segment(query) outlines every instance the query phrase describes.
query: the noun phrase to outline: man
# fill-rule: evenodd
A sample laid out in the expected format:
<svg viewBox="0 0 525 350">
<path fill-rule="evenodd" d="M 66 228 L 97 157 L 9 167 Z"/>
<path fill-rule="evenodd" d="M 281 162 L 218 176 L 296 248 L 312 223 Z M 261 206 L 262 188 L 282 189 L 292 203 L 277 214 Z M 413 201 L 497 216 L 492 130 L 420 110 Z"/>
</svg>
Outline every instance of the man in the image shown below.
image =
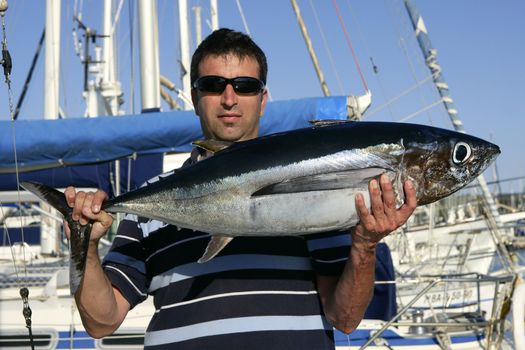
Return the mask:
<svg viewBox="0 0 525 350">
<path fill-rule="evenodd" d="M 129 215 L 121 222 L 111 250 L 101 265 L 97 250 L 98 241 L 112 225 L 112 218 L 99 208 L 107 196 L 102 190 L 93 193 L 75 192 L 74 188 L 66 189 L 66 197 L 73 210 L 73 218 L 81 221 L 94 220 L 84 279 L 75 297 L 86 330 L 94 337 L 102 337 L 115 331 L 131 308 L 152 295 L 156 308 L 145 337 L 145 349 L 228 349 L 232 348 L 269 349 L 334 349 L 332 326 L 348 333 L 355 329 L 361 320 L 372 295 L 374 281 L 375 247 L 382 238 L 406 222 L 416 206 L 415 189 L 409 181 L 405 185 L 406 203 L 397 210 L 391 183 L 384 177 L 370 182 L 371 212 L 366 208 L 362 194 L 354 202 L 340 205 L 356 205 L 361 221 L 351 232 L 351 247 L 349 232 L 330 232 L 302 237 L 237 237 L 215 258 L 203 264 L 197 263 L 209 240 L 209 234 L 184 230 L 159 222 Z M 208 36 L 196 50 L 191 65 L 192 100 L 206 138 L 224 141 L 248 140 L 258 136 L 259 120 L 263 114 L 267 100 L 265 86 L 267 65 L 264 53 L 247 35 L 227 29 L 221 29 Z M 210 155 L 195 149 L 186 166 Z"/>
</svg>

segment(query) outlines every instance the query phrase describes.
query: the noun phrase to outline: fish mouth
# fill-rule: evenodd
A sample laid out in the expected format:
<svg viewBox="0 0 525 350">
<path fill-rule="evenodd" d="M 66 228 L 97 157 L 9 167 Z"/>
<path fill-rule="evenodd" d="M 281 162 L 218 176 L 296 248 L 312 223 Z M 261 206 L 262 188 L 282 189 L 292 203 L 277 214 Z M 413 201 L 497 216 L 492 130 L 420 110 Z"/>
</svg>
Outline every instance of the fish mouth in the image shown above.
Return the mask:
<svg viewBox="0 0 525 350">
<path fill-rule="evenodd" d="M 487 150 L 488 155 L 490 155 L 487 158 L 486 165 L 482 168 L 485 168 L 483 170 L 488 167 L 491 163 L 495 161 L 497 157 L 501 154 L 501 150 L 500 147 L 494 144 L 490 144 L 490 145 Z"/>
</svg>

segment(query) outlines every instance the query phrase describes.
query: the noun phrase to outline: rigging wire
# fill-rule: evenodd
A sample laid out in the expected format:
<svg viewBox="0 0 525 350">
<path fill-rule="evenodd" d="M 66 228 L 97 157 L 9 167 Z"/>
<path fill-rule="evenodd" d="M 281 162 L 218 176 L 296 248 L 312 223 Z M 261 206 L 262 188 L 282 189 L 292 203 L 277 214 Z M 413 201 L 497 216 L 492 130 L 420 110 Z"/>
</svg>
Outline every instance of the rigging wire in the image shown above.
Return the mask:
<svg viewBox="0 0 525 350">
<path fill-rule="evenodd" d="M 415 117 L 420 114 L 429 110 L 436 106 L 437 106 L 443 103 L 443 98 L 442 100 L 441 98 L 436 101 L 423 107 L 419 110 L 410 114 L 410 115 L 404 117 L 397 121 L 400 122 L 404 122 Z"/>
<path fill-rule="evenodd" d="M 312 0 L 310 0 L 309 3 L 313 13 L 315 21 L 321 36 L 323 44 L 327 53 L 328 58 L 332 69 L 336 78 L 338 85 L 341 94 L 344 94 L 344 90 L 342 82 L 338 71 L 335 65 L 334 59 L 327 40 L 323 29 L 320 23 L 317 12 Z"/>
<path fill-rule="evenodd" d="M 241 6 L 240 0 L 236 0 L 237 7 L 242 20 L 245 32 L 251 37 L 252 36 L 248 26 L 242 5 Z M 269 101 L 273 101 L 273 99 L 269 88 L 267 84 L 266 87 Z"/>
<path fill-rule="evenodd" d="M 119 4 L 116 11 L 113 23 L 111 27 L 111 31 L 108 35 L 113 36 L 116 28 L 116 26 L 119 21 L 121 13 L 123 6 L 124 1 L 122 0 L 120 0 Z"/>
<path fill-rule="evenodd" d="M 356 67 L 361 79 L 361 81 L 365 90 L 365 91 L 369 91 L 369 89 L 365 79 L 358 60 L 352 43 L 350 37 L 343 20 L 338 6 L 337 4 L 337 0 L 332 0 L 332 3 L 334 7 L 341 26 L 343 30 L 345 37 L 347 43 L 351 51 Z"/>
<path fill-rule="evenodd" d="M 251 34 L 246 20 L 242 6 L 240 2 L 240 0 L 236 0 L 237 7 L 239 11 L 243 24 L 246 34 L 248 34 L 251 38 Z"/>
<path fill-rule="evenodd" d="M 14 115 L 13 98 L 11 83 L 11 78 L 12 60 L 8 50 L 6 29 L 5 22 L 5 12 L 7 9 L 7 1 L 2 1 L 0 4 L 2 7 L 0 13 L 2 25 L 2 60 L 1 62 L 4 69 L 4 75 L 8 90 L 8 104 L 11 123 L 11 129 L 13 140 L 13 147 L 15 166 L 15 173 L 17 186 L 18 202 L 21 202 L 19 187 L 20 182 L 16 148 L 16 135 L 14 123 L 15 123 Z M 24 232 L 22 222 L 21 211 L 20 214 L 21 236 L 23 244 L 25 241 Z M 27 270 L 25 264 L 25 248 L 22 249 L 25 273 L 27 276 Z"/>
<path fill-rule="evenodd" d="M 17 120 L 21 107 L 23 103 L 31 81 L 34 70 L 42 48 L 45 36 L 45 28 L 42 32 L 39 42 L 37 46 L 37 49 L 34 56 L 27 76 L 24 85 L 22 92 L 19 97 L 17 103 L 13 117 L 14 120 Z"/>
<path fill-rule="evenodd" d="M 406 43 L 405 37 L 409 36 L 413 37 L 413 30 L 407 31 L 410 34 L 403 34 L 400 28 L 411 28 L 406 15 L 402 11 L 399 6 L 392 4 L 392 0 L 385 0 L 385 7 L 390 9 L 389 15 L 395 19 L 393 22 L 397 24 L 395 27 L 396 32 L 399 39 L 399 45 L 401 48 L 408 66 L 412 78 L 416 85 L 419 85 L 414 63 L 412 59 L 410 58 Z M 420 89 L 419 98 L 423 106 L 419 113 L 430 110 L 434 105 L 434 103 L 428 104 L 428 101 Z M 433 125 L 433 119 L 431 114 L 427 113 L 426 114 L 430 125 Z M 415 55 L 416 59 L 418 59 L 420 63 L 424 65 L 423 59 L 421 55 Z M 401 118 L 401 120 L 406 120 L 414 117 L 414 112 L 409 116 Z M 394 13 L 395 9 L 398 12 Z M 428 80 L 428 77 L 423 80 Z M 398 22 L 402 20 L 402 23 Z"/>
<path fill-rule="evenodd" d="M 2 0 L 0 3 L 0 13 L 2 24 L 2 65 L 4 69 L 5 82 L 6 82 L 8 89 L 8 99 L 9 111 L 11 122 L 11 127 L 13 139 L 13 148 L 14 152 L 15 168 L 17 187 L 18 202 L 21 202 L 19 185 L 20 181 L 16 149 L 16 140 L 15 125 L 13 101 L 11 85 L 11 77 L 12 61 L 8 50 L 6 29 L 5 22 L 5 13 L 8 7 L 6 0 Z M 29 291 L 27 287 L 23 286 L 19 290 L 23 303 L 23 314 L 29 334 L 31 349 L 34 349 L 34 341 L 32 331 L 32 323 L 31 319 L 32 313 L 28 301 Z M 22 213 L 20 210 L 20 224 L 22 243 L 23 264 L 25 273 L 27 278 L 26 258 L 24 232 L 22 222 Z M 20 287 L 21 283 L 14 259 L 15 267 L 15 271 L 17 278 L 17 282 Z M 13 254 L 13 246 L 10 241 L 11 253 Z M 8 233 L 9 241 L 11 240 Z"/>
<path fill-rule="evenodd" d="M 373 110 L 367 113 L 367 116 L 371 116 L 377 113 L 382 110 L 382 109 L 387 108 L 395 102 L 408 94 L 413 91 L 420 88 L 423 85 L 428 82 L 432 80 L 432 75 L 428 76 L 424 79 L 418 82 L 414 85 L 403 91 L 383 104 L 377 107 Z"/>
<path fill-rule="evenodd" d="M 379 69 L 374 62 L 372 55 L 371 50 L 365 35 L 364 34 L 357 16 L 355 16 L 355 10 L 351 5 L 349 0 L 347 0 L 346 3 L 349 9 L 349 12 L 352 17 L 352 19 L 356 25 L 357 31 L 362 41 L 368 56 L 369 56 L 373 71 L 380 89 L 381 95 L 386 102 L 388 100 L 388 96 L 380 74 L 379 73 Z M 386 105 L 387 108 L 392 120 L 394 119 L 394 113 L 392 109 L 391 105 Z M 369 111 L 366 115 L 367 118 L 371 115 Z"/>
</svg>

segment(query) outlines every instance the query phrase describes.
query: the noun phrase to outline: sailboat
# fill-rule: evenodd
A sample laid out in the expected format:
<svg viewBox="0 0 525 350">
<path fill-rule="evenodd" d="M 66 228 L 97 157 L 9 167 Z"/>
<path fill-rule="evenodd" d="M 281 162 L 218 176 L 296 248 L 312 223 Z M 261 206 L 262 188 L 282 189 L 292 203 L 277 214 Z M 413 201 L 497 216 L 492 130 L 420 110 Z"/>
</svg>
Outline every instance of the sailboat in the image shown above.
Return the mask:
<svg viewBox="0 0 525 350">
<path fill-rule="evenodd" d="M 103 27 L 99 36 L 77 12 L 74 17 L 77 35 L 84 33 L 86 40 L 79 51 L 86 72 L 84 94 L 86 102 L 85 119 L 73 118 L 54 120 L 19 120 L 16 124 L 16 159 L 10 142 L 0 158 L 0 173 L 11 174 L 18 168 L 20 179 L 10 178 L 13 184 L 3 190 L 16 188 L 16 181 L 29 176 L 46 176 L 57 182 L 46 182 L 56 187 L 65 187 L 73 175 L 78 186 L 104 188 L 113 195 L 140 185 L 148 178 L 160 172 L 158 154 L 179 157 L 190 149 L 190 142 L 201 137 L 198 121 L 188 104 L 187 75 L 183 76 L 181 89 L 173 89 L 180 97 L 177 101 L 166 97 L 167 81 L 162 85 L 157 61 L 158 47 L 147 46 L 158 42 L 156 35 L 156 9 L 153 1 L 138 1 L 142 37 L 141 60 L 153 73 L 141 72 L 141 108 L 146 114 L 121 115 L 122 90 L 110 63 L 116 55 L 110 33 L 114 32 L 114 20 L 121 10 L 108 0 L 104 4 Z M 497 237 L 512 235 L 510 224 L 521 218 L 520 214 L 503 218 L 491 226 L 478 215 L 475 220 L 457 222 L 445 228 L 431 221 L 431 227 L 413 225 L 390 237 L 387 242 L 392 250 L 392 269 L 383 273 L 389 280 L 378 280 L 376 299 L 358 329 L 349 335 L 336 332 L 336 345 L 339 350 L 367 347 L 406 349 L 420 348 L 435 349 L 479 349 L 504 344 L 501 323 L 516 277 L 513 271 L 498 268 L 498 273 L 489 275 L 496 255 L 505 253 Z M 3 196 L 1 203 L 19 203 L 14 211 L 28 218 L 38 215 L 34 223 L 50 232 L 42 235 L 38 246 L 29 245 L 25 238 L 9 246 L 1 255 L 7 263 L 2 265 L 0 339 L 0 348 L 26 348 L 32 343 L 36 348 L 115 349 L 142 348 L 144 330 L 154 309 L 150 299 L 131 311 L 123 324 L 114 335 L 98 340 L 91 339 L 83 328 L 73 300 L 69 294 L 67 275 L 67 251 L 55 213 L 45 212 L 42 217 L 37 206 L 26 207 L 20 203 L 38 202 L 15 191 Z M 262 120 L 261 133 L 265 134 L 307 126 L 311 119 L 359 119 L 366 116 L 371 96 L 366 88 L 363 96 L 329 96 L 270 102 Z M 112 140 L 103 147 L 92 147 L 88 155 L 84 152 L 92 137 L 102 131 L 101 140 Z M 56 95 L 47 105 L 45 115 L 57 116 L 61 114 Z M 11 122 L 0 122 L 0 139 L 12 139 Z M 46 29 L 46 52 L 52 52 L 59 39 L 52 39 L 52 30 Z M 160 95 L 170 101 L 170 107 L 185 106 L 179 110 L 160 112 Z M 32 341 L 28 335 L 27 319 L 20 311 L 32 309 L 31 323 Z M 102 47 L 90 52 L 88 43 L 98 38 L 103 41 Z M 378 315 L 373 309 L 384 308 L 386 302 L 391 313 Z M 59 179 L 57 166 L 67 165 L 63 180 Z M 50 86 L 59 86 L 51 70 L 48 77 Z M 57 1 L 49 0 L 49 14 L 57 10 Z M 28 286 L 29 298 L 21 298 L 19 289 Z M 188 56 L 181 56 L 181 64 L 188 71 Z M 48 29 L 60 27 L 51 17 Z M 75 171 L 79 166 L 86 175 L 84 179 Z M 211 1 L 211 12 L 217 13 L 216 2 Z M 508 256 L 496 259 L 508 265 Z M 136 174 L 137 168 L 147 168 L 147 172 Z M 27 235 L 30 222 L 22 224 Z M 180 0 L 181 13 L 188 12 Z M 496 233 L 494 227 L 510 231 Z M 88 174 L 114 174 L 100 177 Z M 56 56 L 52 61 L 58 72 Z M 64 146 L 50 148 L 49 144 Z M 129 168 L 134 176 L 127 176 Z M 429 254 L 421 254 L 424 247 Z"/>
</svg>

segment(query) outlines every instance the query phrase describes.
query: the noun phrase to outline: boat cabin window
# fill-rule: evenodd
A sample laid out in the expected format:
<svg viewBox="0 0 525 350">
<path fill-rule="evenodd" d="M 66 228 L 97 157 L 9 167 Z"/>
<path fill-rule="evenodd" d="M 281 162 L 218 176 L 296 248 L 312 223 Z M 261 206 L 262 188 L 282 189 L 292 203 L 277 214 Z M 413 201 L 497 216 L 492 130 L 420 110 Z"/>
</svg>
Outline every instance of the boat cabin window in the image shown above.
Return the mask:
<svg viewBox="0 0 525 350">
<path fill-rule="evenodd" d="M 28 334 L 14 333 L 6 333 L 2 332 L 0 335 L 0 349 L 8 350 L 21 349 L 31 349 L 31 343 Z M 53 334 L 49 333 L 41 334 L 35 333 L 37 334 L 33 334 L 33 343 L 35 349 L 51 349 L 54 347 L 53 340 Z"/>
<path fill-rule="evenodd" d="M 144 345 L 144 333 L 142 332 L 140 333 L 116 333 L 106 337 L 97 341 L 97 348 L 102 349 L 142 349 Z"/>
</svg>

